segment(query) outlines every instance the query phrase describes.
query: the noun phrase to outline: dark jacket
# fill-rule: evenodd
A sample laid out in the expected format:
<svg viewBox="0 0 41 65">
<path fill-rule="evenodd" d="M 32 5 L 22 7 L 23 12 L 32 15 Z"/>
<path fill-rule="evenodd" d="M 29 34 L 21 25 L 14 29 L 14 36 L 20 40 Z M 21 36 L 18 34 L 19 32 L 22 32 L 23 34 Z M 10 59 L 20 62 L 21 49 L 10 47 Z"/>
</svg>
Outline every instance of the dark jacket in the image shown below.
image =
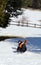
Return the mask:
<svg viewBox="0 0 41 65">
<path fill-rule="evenodd" d="M 17 52 L 25 52 L 27 49 L 25 44 L 23 44 L 21 49 L 18 45 Z"/>
</svg>

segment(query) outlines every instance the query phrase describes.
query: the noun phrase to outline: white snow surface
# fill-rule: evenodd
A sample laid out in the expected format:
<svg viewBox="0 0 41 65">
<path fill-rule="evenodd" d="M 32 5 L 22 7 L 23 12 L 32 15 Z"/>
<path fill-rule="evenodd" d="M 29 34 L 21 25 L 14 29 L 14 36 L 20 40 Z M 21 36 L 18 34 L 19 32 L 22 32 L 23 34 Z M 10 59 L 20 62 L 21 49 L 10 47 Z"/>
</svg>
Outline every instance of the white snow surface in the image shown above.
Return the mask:
<svg viewBox="0 0 41 65">
<path fill-rule="evenodd" d="M 1 41 L 0 44 L 0 65 L 41 65 L 41 52 L 40 54 L 28 51 L 27 51 L 24 53 L 15 53 L 12 51 L 16 50 L 11 48 L 16 46 L 13 44 L 18 44 L 14 42 L 12 43 L 6 40 L 5 41 Z"/>
<path fill-rule="evenodd" d="M 13 42 L 10 42 L 7 40 L 3 41 L 0 41 L 0 65 L 41 65 L 41 53 L 36 53 L 28 51 L 27 51 L 24 53 L 14 53 L 13 51 L 17 50 L 16 49 L 12 49 L 12 47 L 17 47 L 17 43 Z M 10 25 L 11 26 L 9 26 L 6 28 L 5 29 L 1 28 L 0 29 L 0 36 L 4 36 L 6 35 L 9 36 L 7 35 L 13 36 L 17 36 L 30 37 L 41 37 L 41 29 L 37 28 L 33 28 L 27 27 L 16 26 Z M 41 22 L 39 23 L 39 20 L 41 20 L 41 11 L 37 10 L 39 11 L 36 10 L 24 9 L 24 11 L 22 15 L 18 16 L 18 18 L 14 18 L 14 17 L 11 18 L 11 22 L 10 22 L 12 25 L 13 22 L 12 21 L 20 21 L 20 22 L 24 21 L 25 22 L 26 21 L 27 23 L 27 20 L 32 23 L 33 23 L 41 24 Z"/>
<path fill-rule="evenodd" d="M 7 36 L 5 35 L 9 36 L 7 35 L 13 36 L 17 36 L 30 37 L 41 37 L 41 27 L 40 29 L 38 28 L 25 27 L 18 26 L 12 25 L 8 25 L 8 27 L 4 29 L 5 28 L 0 28 L 0 36 Z M 39 10 L 26 9 L 23 9 L 23 14 L 18 16 L 17 18 L 15 17 L 10 17 L 11 21 L 10 24 L 11 24 L 15 23 L 13 21 L 17 22 L 18 21 L 23 22 L 21 21 L 25 22 L 29 21 L 30 23 L 39 24 L 40 26 L 41 22 L 41 11 Z M 40 21 L 40 22 L 39 23 L 39 21 Z"/>
</svg>

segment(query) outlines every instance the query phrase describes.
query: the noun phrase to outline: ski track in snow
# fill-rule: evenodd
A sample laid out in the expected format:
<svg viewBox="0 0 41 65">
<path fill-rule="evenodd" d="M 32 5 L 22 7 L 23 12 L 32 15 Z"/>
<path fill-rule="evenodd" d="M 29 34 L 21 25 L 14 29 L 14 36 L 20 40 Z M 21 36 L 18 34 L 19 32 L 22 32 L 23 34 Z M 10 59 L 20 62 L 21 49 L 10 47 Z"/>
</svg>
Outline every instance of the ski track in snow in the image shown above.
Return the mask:
<svg viewBox="0 0 41 65">
<path fill-rule="evenodd" d="M 12 47 L 16 47 L 17 43 L 13 42 L 12 43 L 7 40 L 3 41 L 1 41 L 0 44 L 0 65 L 41 65 L 41 52 L 40 54 L 31 52 L 29 51 L 24 52 L 26 53 L 14 53 L 13 51 L 17 50 L 16 49 L 12 49 Z M 16 45 L 15 46 L 15 44 L 16 44 Z"/>
</svg>

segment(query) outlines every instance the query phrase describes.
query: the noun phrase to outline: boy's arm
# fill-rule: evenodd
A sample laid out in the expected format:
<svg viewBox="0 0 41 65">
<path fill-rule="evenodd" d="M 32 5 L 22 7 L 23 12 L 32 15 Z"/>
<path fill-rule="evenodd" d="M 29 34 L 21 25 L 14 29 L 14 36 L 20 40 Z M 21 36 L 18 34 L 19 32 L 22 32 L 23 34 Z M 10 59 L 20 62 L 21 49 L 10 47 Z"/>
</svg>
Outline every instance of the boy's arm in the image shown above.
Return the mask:
<svg viewBox="0 0 41 65">
<path fill-rule="evenodd" d="M 24 44 L 28 43 L 28 40 L 24 40 Z"/>
</svg>

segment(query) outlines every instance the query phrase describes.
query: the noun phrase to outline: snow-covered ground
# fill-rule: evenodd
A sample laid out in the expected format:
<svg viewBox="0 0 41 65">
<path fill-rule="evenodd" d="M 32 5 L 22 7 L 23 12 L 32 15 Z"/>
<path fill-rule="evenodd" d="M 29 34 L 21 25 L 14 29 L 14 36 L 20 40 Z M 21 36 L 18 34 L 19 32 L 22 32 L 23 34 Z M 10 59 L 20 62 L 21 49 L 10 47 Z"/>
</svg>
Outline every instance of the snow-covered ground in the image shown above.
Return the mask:
<svg viewBox="0 0 41 65">
<path fill-rule="evenodd" d="M 27 46 L 27 51 L 24 53 L 17 53 L 13 52 L 16 51 L 15 47 L 16 49 L 18 44 L 19 43 L 17 43 L 19 39 L 13 39 L 9 39 L 2 41 L 0 41 L 0 65 L 41 65 L 41 34 L 41 29 L 37 28 L 25 27 L 18 26 L 10 25 L 8 27 L 4 29 L 2 28 L 0 28 L 0 36 L 7 36 L 5 35 L 9 36 L 7 35 L 14 36 L 20 36 L 24 37 L 25 40 L 25 37 L 33 37 L 27 40 L 31 41 L 30 42 Z M 10 18 L 11 20 L 10 24 L 14 23 L 11 21 L 17 21 L 15 22 L 19 21 L 22 22 L 22 21 L 26 22 L 29 21 L 29 22 L 37 24 L 41 24 L 41 22 L 38 21 L 41 21 L 41 11 L 37 10 L 39 11 L 35 10 L 25 9 L 24 10 L 23 14 L 18 16 L 18 18 L 13 18 L 15 17 Z M 40 37 L 40 38 L 39 38 L 35 39 L 37 38 L 31 39 L 34 37 Z M 22 39 L 20 39 L 20 40 L 24 40 Z"/>
<path fill-rule="evenodd" d="M 8 39 L 8 40 L 2 41 L 0 42 L 0 65 L 41 65 L 41 53 L 38 53 L 37 52 L 35 53 L 35 52 L 26 51 L 25 53 L 14 53 L 14 51 L 16 51 L 16 49 L 12 49 L 17 47 L 18 43 L 14 41 L 16 41 L 16 39 L 13 39 L 13 42 L 11 41 L 12 39 Z M 18 40 L 17 41 L 18 41 Z M 30 45 L 29 45 L 30 46 Z M 30 47 L 29 48 L 30 48 Z M 32 48 L 33 49 L 33 48 Z M 38 49 L 37 50 L 38 50 Z"/>
<path fill-rule="evenodd" d="M 38 28 L 25 27 L 17 26 L 13 25 L 8 25 L 8 27 L 4 29 L 2 28 L 0 28 L 0 36 L 7 36 L 5 35 L 9 36 L 7 35 L 13 36 L 17 36 L 30 37 L 41 37 L 41 27 L 40 29 Z M 23 22 L 21 21 L 25 22 L 29 21 L 31 23 L 37 24 L 41 25 L 41 11 L 39 10 L 35 10 L 27 9 L 23 9 L 23 14 L 18 16 L 17 18 L 13 17 L 10 18 L 11 20 L 10 24 L 11 24 L 15 23 L 12 21 L 16 21 L 17 22 L 18 21 Z M 39 21 L 40 21 L 40 22 L 39 23 Z"/>
</svg>

